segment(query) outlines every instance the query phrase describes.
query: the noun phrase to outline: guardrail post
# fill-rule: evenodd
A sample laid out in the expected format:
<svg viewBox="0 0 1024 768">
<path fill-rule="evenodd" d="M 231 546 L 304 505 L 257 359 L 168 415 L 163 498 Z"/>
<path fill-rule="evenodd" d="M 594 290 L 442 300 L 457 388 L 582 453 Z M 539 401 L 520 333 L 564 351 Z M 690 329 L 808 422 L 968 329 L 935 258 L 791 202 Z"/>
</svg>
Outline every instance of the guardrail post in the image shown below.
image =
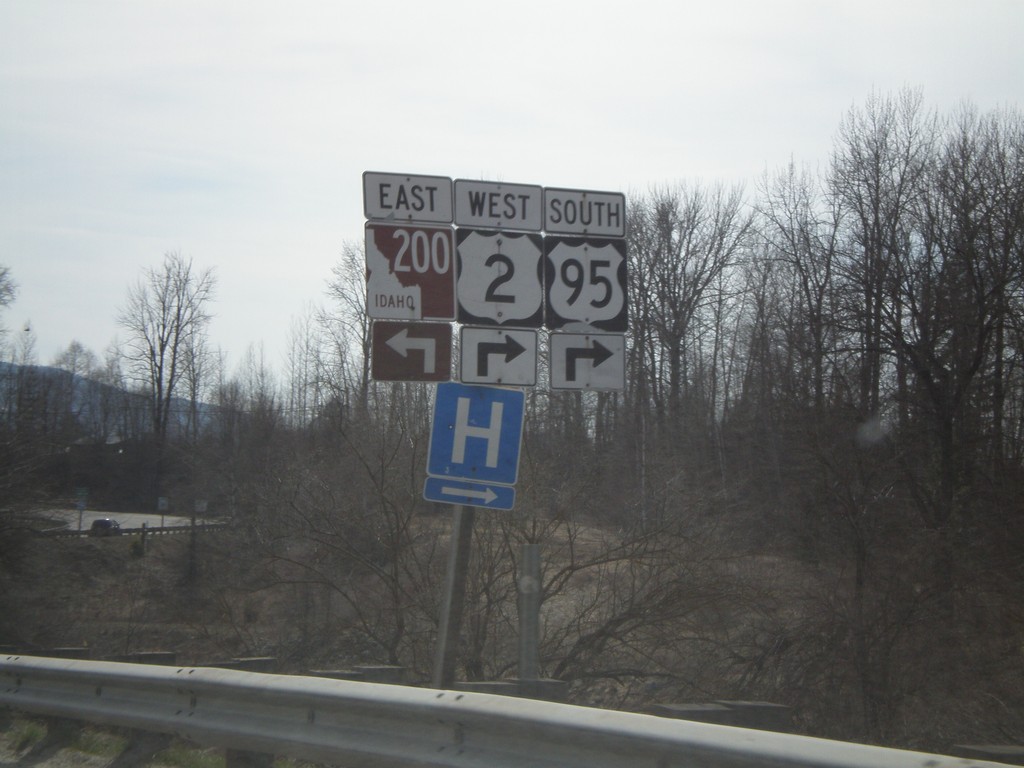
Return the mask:
<svg viewBox="0 0 1024 768">
<path fill-rule="evenodd" d="M 226 749 L 225 755 L 226 768 L 272 768 L 274 756 L 269 754 L 243 751 L 242 750 Z"/>
<path fill-rule="evenodd" d="M 194 513 L 191 518 L 190 533 L 189 558 L 189 565 L 188 578 L 190 586 L 194 589 L 196 585 L 198 572 L 196 547 L 197 549 L 197 540 L 196 517 Z"/>
<path fill-rule="evenodd" d="M 158 754 L 164 750 L 171 744 L 172 738 L 169 734 L 162 734 L 136 729 L 129 729 L 127 746 L 123 752 L 115 758 L 108 768 L 134 768 L 134 766 L 146 765 Z"/>
<path fill-rule="evenodd" d="M 541 599 L 541 573 L 539 544 L 524 544 L 522 549 L 521 570 L 518 586 L 519 596 L 519 623 L 520 637 L 519 676 L 521 681 L 532 681 L 537 679 L 539 674 L 539 619 Z"/>
<path fill-rule="evenodd" d="M 36 764 L 49 759 L 59 751 L 72 743 L 81 727 L 81 723 L 75 720 L 63 717 L 47 716 L 42 718 L 45 723 L 46 733 L 42 739 L 30 748 L 27 754 L 21 756 L 29 764 Z"/>
</svg>

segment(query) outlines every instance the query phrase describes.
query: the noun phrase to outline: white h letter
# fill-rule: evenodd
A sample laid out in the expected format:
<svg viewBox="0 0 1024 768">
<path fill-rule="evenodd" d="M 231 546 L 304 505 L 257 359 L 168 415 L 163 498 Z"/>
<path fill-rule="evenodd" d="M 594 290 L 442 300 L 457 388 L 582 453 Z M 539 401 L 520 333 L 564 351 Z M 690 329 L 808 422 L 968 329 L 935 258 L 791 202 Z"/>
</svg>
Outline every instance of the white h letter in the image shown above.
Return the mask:
<svg viewBox="0 0 1024 768">
<path fill-rule="evenodd" d="M 487 445 L 486 467 L 497 468 L 503 404 L 496 401 L 491 403 L 491 419 L 489 427 L 473 427 L 469 425 L 469 418 L 470 398 L 459 397 L 457 403 L 454 441 L 452 457 L 453 463 L 464 463 L 465 455 L 466 439 L 470 437 L 487 439 Z"/>
</svg>

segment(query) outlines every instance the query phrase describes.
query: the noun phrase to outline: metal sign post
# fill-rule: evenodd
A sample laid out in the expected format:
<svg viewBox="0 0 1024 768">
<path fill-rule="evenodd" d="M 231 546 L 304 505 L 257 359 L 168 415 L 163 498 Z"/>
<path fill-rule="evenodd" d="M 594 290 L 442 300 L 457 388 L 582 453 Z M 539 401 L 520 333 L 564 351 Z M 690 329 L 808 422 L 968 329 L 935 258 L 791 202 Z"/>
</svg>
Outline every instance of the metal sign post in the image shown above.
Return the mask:
<svg viewBox="0 0 1024 768">
<path fill-rule="evenodd" d="M 454 685 L 456 655 L 464 606 L 466 586 L 475 511 L 472 506 L 457 506 L 454 512 L 451 546 L 439 626 L 433 681 L 433 688 L 449 689 Z"/>
</svg>

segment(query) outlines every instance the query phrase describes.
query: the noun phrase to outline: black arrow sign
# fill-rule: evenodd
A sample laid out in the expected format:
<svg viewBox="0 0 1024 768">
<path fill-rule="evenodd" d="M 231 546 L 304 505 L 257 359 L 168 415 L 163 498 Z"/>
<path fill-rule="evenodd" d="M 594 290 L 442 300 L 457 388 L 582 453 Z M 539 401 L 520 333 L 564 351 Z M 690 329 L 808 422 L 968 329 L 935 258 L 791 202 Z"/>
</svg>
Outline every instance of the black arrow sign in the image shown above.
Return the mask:
<svg viewBox="0 0 1024 768">
<path fill-rule="evenodd" d="M 489 358 L 491 354 L 504 354 L 506 363 L 511 362 L 527 349 L 510 336 L 506 334 L 504 342 L 496 342 L 482 343 L 478 346 L 477 365 L 477 377 L 484 377 L 488 376 Z"/>
<path fill-rule="evenodd" d="M 576 364 L 579 359 L 591 359 L 595 368 L 613 356 L 614 353 L 599 342 L 594 340 L 592 348 L 582 347 L 566 348 L 566 381 L 576 381 Z"/>
</svg>

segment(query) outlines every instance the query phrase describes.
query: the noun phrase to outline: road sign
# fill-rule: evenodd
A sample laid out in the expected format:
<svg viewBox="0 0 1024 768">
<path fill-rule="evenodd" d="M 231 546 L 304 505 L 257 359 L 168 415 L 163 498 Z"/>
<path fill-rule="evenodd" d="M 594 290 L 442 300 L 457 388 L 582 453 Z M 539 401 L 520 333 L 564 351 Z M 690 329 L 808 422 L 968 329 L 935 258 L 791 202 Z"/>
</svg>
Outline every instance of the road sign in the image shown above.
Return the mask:
<svg viewBox="0 0 1024 768">
<path fill-rule="evenodd" d="M 372 328 L 371 359 L 371 374 L 374 379 L 384 381 L 448 381 L 451 377 L 452 328 L 449 323 L 375 321 Z"/>
<path fill-rule="evenodd" d="M 398 225 L 368 222 L 365 228 L 365 251 L 367 270 L 367 314 L 373 319 L 436 320 L 455 320 L 455 251 L 452 227 L 416 225 Z"/>
<path fill-rule="evenodd" d="M 624 237 L 626 209 L 624 195 L 620 193 L 552 188 L 544 188 L 544 230 L 550 234 L 586 235 L 592 237 Z"/>
<path fill-rule="evenodd" d="M 463 326 L 461 330 L 460 347 L 460 378 L 463 383 L 494 384 L 512 386 L 532 386 L 536 384 L 538 342 L 536 330 L 519 330 L 489 327 L 475 327 Z"/>
<path fill-rule="evenodd" d="M 548 235 L 545 239 L 546 324 L 551 330 L 566 327 L 580 330 L 592 328 L 606 331 L 623 332 L 627 331 L 627 301 L 626 245 L 623 239 L 572 238 Z"/>
<path fill-rule="evenodd" d="M 368 171 L 363 173 L 364 211 L 366 218 L 394 222 L 420 222 L 451 223 L 453 218 L 452 180 L 446 177 L 381 173 Z"/>
<path fill-rule="evenodd" d="M 506 230 L 517 230 L 540 231 L 542 227 L 543 190 L 540 186 L 464 180 L 455 180 L 455 225 L 460 226 Z"/>
<path fill-rule="evenodd" d="M 428 474 L 436 477 L 460 478 L 477 482 L 513 485 L 516 481 L 526 394 L 521 390 L 460 384 L 448 382 L 437 384 L 434 417 L 428 454 Z"/>
<path fill-rule="evenodd" d="M 430 501 L 453 504 L 474 506 L 494 509 L 511 510 L 514 506 L 515 490 L 513 486 L 494 484 L 485 484 L 450 478 L 431 477 L 427 476 L 424 488 L 424 498 Z"/>
<path fill-rule="evenodd" d="M 552 333 L 549 338 L 551 388 L 558 389 L 601 390 L 620 390 L 625 388 L 625 336 L 616 334 L 596 334 Z"/>
<path fill-rule="evenodd" d="M 460 322 L 481 325 L 511 325 L 521 327 L 540 327 L 543 321 L 542 238 L 535 234 L 459 229 L 457 233 L 458 274 L 456 292 L 459 306 L 458 317 Z"/>
</svg>

